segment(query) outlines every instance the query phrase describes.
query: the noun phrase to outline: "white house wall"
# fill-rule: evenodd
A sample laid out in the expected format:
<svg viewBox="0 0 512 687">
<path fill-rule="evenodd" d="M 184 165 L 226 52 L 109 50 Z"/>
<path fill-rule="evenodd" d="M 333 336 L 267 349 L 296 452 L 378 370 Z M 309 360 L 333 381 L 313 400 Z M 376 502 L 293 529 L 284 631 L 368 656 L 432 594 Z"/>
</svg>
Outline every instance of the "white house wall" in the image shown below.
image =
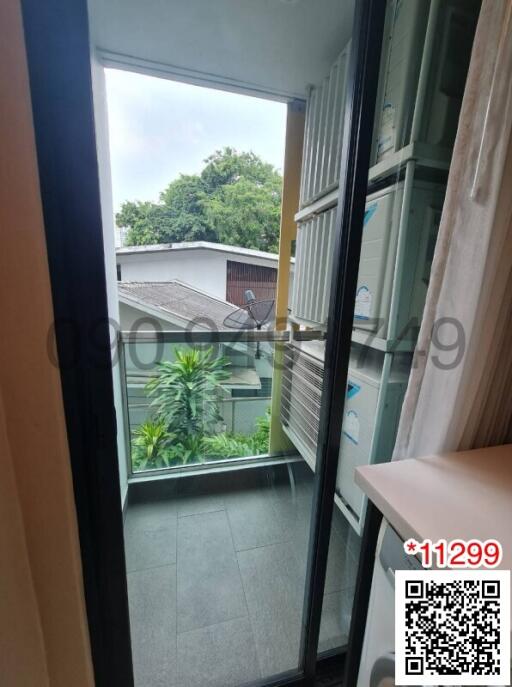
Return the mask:
<svg viewBox="0 0 512 687">
<path fill-rule="evenodd" d="M 131 254 L 117 254 L 117 262 L 121 268 L 121 281 L 169 281 L 175 279 L 179 280 L 222 300 L 226 300 L 227 282 L 227 262 L 230 261 L 278 269 L 277 255 L 275 260 L 250 255 L 246 256 L 220 251 L 213 249 L 196 248 L 188 250 L 184 249 L 155 252 L 142 252 Z"/>
<path fill-rule="evenodd" d="M 177 279 L 220 299 L 225 300 L 226 296 L 227 266 L 227 258 L 224 254 L 208 250 L 196 249 L 198 250 L 142 254 L 118 256 L 118 262 L 121 266 L 121 277 L 123 281 L 168 281 Z"/>
</svg>

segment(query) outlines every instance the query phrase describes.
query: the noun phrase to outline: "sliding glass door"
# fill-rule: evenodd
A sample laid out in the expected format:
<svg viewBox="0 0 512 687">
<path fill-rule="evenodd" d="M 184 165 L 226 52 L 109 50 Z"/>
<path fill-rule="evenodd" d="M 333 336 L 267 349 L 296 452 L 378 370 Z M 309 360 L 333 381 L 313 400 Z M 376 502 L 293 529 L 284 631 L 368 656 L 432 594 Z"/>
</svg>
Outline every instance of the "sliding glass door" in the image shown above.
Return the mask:
<svg viewBox="0 0 512 687">
<path fill-rule="evenodd" d="M 104 184 L 110 173 L 97 105 L 100 99 L 94 52 L 92 78 L 87 9 L 83 1 L 38 3 L 26 0 L 23 6 L 42 194 L 56 319 L 55 335 L 59 355 L 75 487 L 93 660 L 97 685 L 224 687 L 255 683 L 301 684 L 316 674 L 318 650 L 341 656 L 347 645 L 359 543 L 341 509 L 331 524 L 341 429 L 339 410 L 343 405 L 355 281 L 355 265 L 364 202 L 359 169 L 368 165 L 369 133 L 359 116 L 371 113 L 382 23 L 379 9 L 364 1 L 347 13 L 346 2 L 337 7 L 348 22 L 331 48 L 325 74 L 305 102 L 288 105 L 289 121 L 305 116 L 304 144 L 286 143 L 304 153 L 285 171 L 297 181 L 288 185 L 288 222 L 297 223 L 297 234 L 286 233 L 290 280 L 288 303 L 276 298 L 279 319 L 269 311 L 261 323 L 253 296 L 257 286 L 246 289 L 237 328 L 171 327 L 165 325 L 170 303 L 204 308 L 204 321 L 222 310 L 222 322 L 233 322 L 233 309 L 218 305 L 218 296 L 174 286 L 170 298 L 159 277 L 137 279 L 138 287 L 110 283 L 116 267 L 105 228 L 111 220 Z M 128 331 L 112 320 L 120 303 L 125 316 L 144 306 L 157 313 L 151 324 Z M 90 3 L 91 25 L 98 22 L 99 3 Z M 122 280 L 126 266 L 116 269 Z"/>
<path fill-rule="evenodd" d="M 247 684 L 310 685 L 325 665 L 341 674 L 346 661 L 347 685 L 356 685 L 378 520 L 355 480 L 357 466 L 390 459 L 426 292 L 469 53 L 478 3 L 356 0 L 354 4 L 333 0 L 320 17 L 317 3 L 278 3 L 272 12 L 244 16 L 238 2 L 200 8 L 201 3 L 133 3 L 122 16 L 111 3 L 22 0 L 59 354 L 80 532 L 87 610 L 97 685 L 147 687 L 234 687 Z M 225 245 L 225 226 L 247 230 L 262 212 L 243 213 L 267 186 L 268 167 L 255 165 L 254 157 L 224 153 L 157 201 L 130 205 L 137 231 L 158 231 L 169 240 L 114 251 L 108 139 L 105 121 L 104 69 L 115 67 L 199 86 L 286 102 L 287 130 L 283 170 L 280 236 L 262 252 L 261 245 Z M 194 231 L 221 231 L 198 241 L 174 239 L 175 195 L 184 206 L 199 187 L 201 198 L 194 206 Z M 202 49 L 190 52 L 180 39 L 200 40 Z M 180 45 L 181 64 L 170 54 L 157 51 Z M 243 221 L 226 203 L 236 195 Z M 271 202 L 275 202 L 276 176 L 271 176 Z M 305 41 L 290 40 L 291 26 Z M 243 41 L 255 60 L 244 59 Z M 180 221 L 190 221 L 190 205 Z M 131 35 L 130 54 L 122 47 Z M 253 44 L 254 26 L 262 39 Z M 263 240 L 259 229 L 251 240 Z"/>
</svg>

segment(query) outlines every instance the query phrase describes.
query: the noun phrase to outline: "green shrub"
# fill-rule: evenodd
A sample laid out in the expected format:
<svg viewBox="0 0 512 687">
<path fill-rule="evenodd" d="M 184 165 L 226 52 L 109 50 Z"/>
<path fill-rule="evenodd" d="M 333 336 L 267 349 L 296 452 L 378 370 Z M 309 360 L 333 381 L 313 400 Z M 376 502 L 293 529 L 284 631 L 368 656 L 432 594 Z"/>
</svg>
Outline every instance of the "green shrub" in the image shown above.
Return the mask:
<svg viewBox="0 0 512 687">
<path fill-rule="evenodd" d="M 216 458 L 249 457 L 248 456 L 254 455 L 250 441 L 250 437 L 244 435 L 225 432 L 217 435 L 203 438 L 202 443 L 202 452 L 205 457 Z"/>
<path fill-rule="evenodd" d="M 184 445 L 194 439 L 214 431 L 214 424 L 222 419 L 219 413 L 218 404 L 222 388 L 222 382 L 226 381 L 230 376 L 226 369 L 230 363 L 226 357 L 215 357 L 212 348 L 202 351 L 198 349 L 185 349 L 175 348 L 175 360 L 158 363 L 159 376 L 147 382 L 146 389 L 148 395 L 153 397 L 152 405 L 158 418 L 166 424 L 168 431 L 173 432 Z"/>
<path fill-rule="evenodd" d="M 258 417 L 255 421 L 257 428 L 252 436 L 252 440 L 256 449 L 257 449 L 255 455 L 269 452 L 270 428 L 271 416 L 269 407 L 266 411 L 264 416 Z"/>
<path fill-rule="evenodd" d="M 175 435 L 168 431 L 164 421 L 148 419 L 133 430 L 132 434 L 133 438 L 132 443 L 132 461 L 134 470 L 140 470 L 164 467 L 168 467 L 176 461 L 178 456 L 176 443 L 174 443 Z"/>
<path fill-rule="evenodd" d="M 151 407 L 155 417 L 143 423 L 133 431 L 132 460 L 134 470 L 158 468 L 215 458 L 245 457 L 267 453 L 269 449 L 270 408 L 263 417 L 256 418 L 256 430 L 249 435 L 226 432 L 214 435 L 216 424 L 223 419 L 219 413 L 219 401 L 224 389 L 222 385 L 230 376 L 226 369 L 231 364 L 227 358 L 214 356 L 212 347 L 206 350 L 175 348 L 175 360 L 158 363 L 158 376 L 146 383 L 146 393 L 152 398 Z"/>
<path fill-rule="evenodd" d="M 270 409 L 267 409 L 265 416 L 256 418 L 256 423 L 257 429 L 253 434 L 247 435 L 237 433 L 225 432 L 214 436 L 204 437 L 202 443 L 202 452 L 205 457 L 221 459 L 223 458 L 246 457 L 268 453 L 269 449 L 270 417 Z"/>
</svg>

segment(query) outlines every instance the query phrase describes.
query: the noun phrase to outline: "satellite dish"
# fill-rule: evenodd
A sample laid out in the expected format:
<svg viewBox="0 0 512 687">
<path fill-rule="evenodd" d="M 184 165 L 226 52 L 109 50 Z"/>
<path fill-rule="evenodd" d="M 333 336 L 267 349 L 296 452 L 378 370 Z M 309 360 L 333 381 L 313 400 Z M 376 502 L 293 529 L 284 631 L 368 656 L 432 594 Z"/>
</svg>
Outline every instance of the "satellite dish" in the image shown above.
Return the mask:
<svg viewBox="0 0 512 687">
<path fill-rule="evenodd" d="M 266 300 L 256 301 L 254 294 L 251 290 L 246 290 L 245 295 L 246 305 L 236 310 L 224 319 L 223 324 L 228 327 L 233 329 L 246 330 L 255 329 L 260 330 L 265 325 L 274 320 L 275 316 L 275 300 Z M 256 358 L 259 358 L 259 342 L 257 342 Z"/>
</svg>

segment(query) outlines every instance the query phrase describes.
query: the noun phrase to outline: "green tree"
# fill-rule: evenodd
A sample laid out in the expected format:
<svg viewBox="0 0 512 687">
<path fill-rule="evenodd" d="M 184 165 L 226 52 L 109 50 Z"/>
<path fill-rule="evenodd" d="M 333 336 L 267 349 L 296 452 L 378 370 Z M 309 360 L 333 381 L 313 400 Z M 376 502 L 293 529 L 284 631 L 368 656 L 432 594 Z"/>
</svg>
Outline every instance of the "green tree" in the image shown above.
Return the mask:
<svg viewBox="0 0 512 687">
<path fill-rule="evenodd" d="M 263 162 L 254 152 L 237 152 L 234 148 L 227 147 L 222 150 L 219 150 L 204 160 L 205 166 L 201 173 L 201 177 L 206 191 L 213 194 L 219 187 L 234 183 L 241 178 L 246 178 L 260 185 L 264 185 L 277 180 L 281 185 L 281 177 L 271 164 Z"/>
<path fill-rule="evenodd" d="M 161 194 L 158 203 L 135 201 L 125 202 L 116 217 L 117 225 L 128 228 L 127 245 L 144 245 L 158 243 L 204 240 L 269 251 L 277 252 L 280 220 L 281 190 L 282 178 L 273 166 L 263 161 L 252 152 L 238 152 L 231 148 L 226 148 L 208 157 L 200 175 L 182 175 L 171 183 Z"/>
<path fill-rule="evenodd" d="M 206 215 L 212 227 L 215 231 L 221 243 L 274 252 L 278 250 L 279 225 L 280 221 L 280 190 L 275 189 L 273 194 L 268 186 L 262 186 L 244 176 L 233 183 L 220 187 L 210 200 L 206 209 Z"/>
</svg>

